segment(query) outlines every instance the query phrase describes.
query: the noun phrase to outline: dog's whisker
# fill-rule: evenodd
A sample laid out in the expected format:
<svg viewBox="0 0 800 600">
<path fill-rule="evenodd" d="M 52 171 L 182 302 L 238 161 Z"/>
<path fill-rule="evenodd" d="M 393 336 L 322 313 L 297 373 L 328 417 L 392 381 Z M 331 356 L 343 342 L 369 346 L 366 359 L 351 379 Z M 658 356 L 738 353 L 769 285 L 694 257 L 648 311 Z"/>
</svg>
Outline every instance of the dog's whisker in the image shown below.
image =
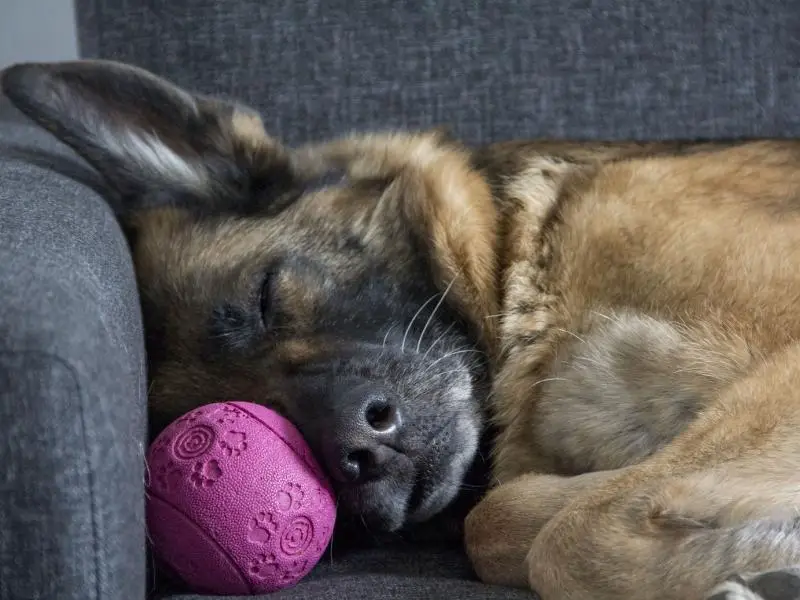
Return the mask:
<svg viewBox="0 0 800 600">
<path fill-rule="evenodd" d="M 429 382 L 437 378 L 449 375 L 456 373 L 465 373 L 465 369 L 456 369 L 438 373 L 434 375 L 428 376 L 425 377 L 425 382 Z M 410 400 L 412 404 L 417 402 L 421 399 L 427 394 L 431 394 L 431 390 L 424 386 L 412 396 Z"/>
<path fill-rule="evenodd" d="M 464 349 L 448 353 L 434 361 L 429 365 L 428 365 L 423 373 L 424 374 L 431 370 L 431 368 L 440 362 L 454 356 L 467 353 L 484 354 L 484 353 L 478 350 L 472 349 Z"/>
<path fill-rule="evenodd" d="M 359 516 L 364 527 L 366 531 L 371 537 L 375 541 L 380 541 L 379 537 L 375 532 L 371 530 L 366 521 L 362 512 Z"/>
<path fill-rule="evenodd" d="M 436 344 L 446 336 L 452 328 L 454 324 L 450 324 L 440 336 L 436 338 L 432 344 L 428 348 L 422 357 L 423 361 L 428 356 L 431 351 L 436 345 Z"/>
<path fill-rule="evenodd" d="M 466 369 L 460 368 L 456 369 L 438 373 L 433 375 L 427 376 L 425 380 L 429 381 L 435 378 L 453 374 L 455 373 L 459 373 L 463 374 L 466 373 Z"/>
<path fill-rule="evenodd" d="M 446 298 L 457 278 L 453 278 L 450 283 L 442 294 L 438 302 L 434 308 L 425 324 L 421 333 L 419 337 L 415 351 L 419 353 L 422 341 L 427 330 L 434 317 Z"/>
<path fill-rule="evenodd" d="M 383 339 L 382 344 L 382 348 L 385 348 L 386 346 L 387 341 L 390 334 L 396 326 L 396 324 L 392 324 L 388 329 Z"/>
<path fill-rule="evenodd" d="M 402 340 L 401 347 L 401 353 L 403 353 L 406 341 L 409 333 L 413 325 L 417 318 L 422 312 L 428 304 L 434 300 L 438 295 L 438 293 L 432 296 L 423 303 L 419 308 L 410 321 L 406 329 Z"/>
</svg>

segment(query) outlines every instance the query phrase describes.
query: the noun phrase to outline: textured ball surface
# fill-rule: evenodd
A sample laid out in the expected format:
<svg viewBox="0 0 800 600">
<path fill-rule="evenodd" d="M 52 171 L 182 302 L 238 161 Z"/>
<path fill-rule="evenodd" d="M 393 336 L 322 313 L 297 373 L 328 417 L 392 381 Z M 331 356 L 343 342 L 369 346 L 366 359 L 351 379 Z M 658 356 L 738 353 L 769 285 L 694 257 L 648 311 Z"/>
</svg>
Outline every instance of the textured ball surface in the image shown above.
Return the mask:
<svg viewBox="0 0 800 600">
<path fill-rule="evenodd" d="M 197 592 L 231 595 L 265 593 L 292 586 L 308 573 L 320 559 L 330 541 L 335 520 L 335 499 L 328 480 L 299 432 L 289 421 L 265 407 L 245 402 L 225 402 L 200 407 L 172 423 L 158 436 L 149 449 L 148 462 L 150 473 L 147 502 L 148 532 L 156 555 Z"/>
</svg>

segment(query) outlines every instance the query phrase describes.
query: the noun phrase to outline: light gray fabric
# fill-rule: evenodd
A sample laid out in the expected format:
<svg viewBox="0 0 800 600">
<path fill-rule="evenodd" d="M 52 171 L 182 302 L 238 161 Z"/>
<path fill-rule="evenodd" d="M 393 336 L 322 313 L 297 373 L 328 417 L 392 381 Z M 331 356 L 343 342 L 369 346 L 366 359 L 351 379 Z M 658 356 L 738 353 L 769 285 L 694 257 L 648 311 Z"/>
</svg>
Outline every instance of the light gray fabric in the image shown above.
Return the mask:
<svg viewBox="0 0 800 600">
<path fill-rule="evenodd" d="M 145 380 L 142 329 L 131 259 L 117 223 L 106 204 L 90 188 L 56 172 L 61 169 L 91 179 L 91 174 L 48 134 L 22 121 L 0 96 L 0 466 L 0 599 L 128 600 L 145 597 L 144 467 L 143 444 L 145 437 Z"/>
<path fill-rule="evenodd" d="M 213 0 L 78 0 L 82 50 L 86 55 L 120 59 L 139 64 L 198 90 L 241 98 L 263 111 L 269 130 L 292 142 L 324 137 L 353 128 L 451 126 L 458 135 L 477 142 L 517 137 L 622 138 L 675 138 L 800 135 L 800 73 L 800 3 L 795 0 L 339 0 L 240 0 L 224 2 Z"/>
</svg>

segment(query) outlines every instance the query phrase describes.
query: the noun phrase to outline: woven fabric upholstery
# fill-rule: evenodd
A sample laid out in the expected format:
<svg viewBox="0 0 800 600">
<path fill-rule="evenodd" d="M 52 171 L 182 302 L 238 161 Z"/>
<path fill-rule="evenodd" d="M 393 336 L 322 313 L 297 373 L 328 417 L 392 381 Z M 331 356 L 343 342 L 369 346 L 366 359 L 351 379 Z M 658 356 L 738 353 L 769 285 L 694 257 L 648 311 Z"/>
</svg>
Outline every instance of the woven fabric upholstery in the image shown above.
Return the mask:
<svg viewBox="0 0 800 600">
<path fill-rule="evenodd" d="M 221 2 L 213 0 L 78 0 L 82 49 L 86 55 L 125 60 L 154 70 L 194 89 L 241 98 L 263 112 L 270 131 L 291 142 L 321 138 L 353 129 L 447 125 L 466 140 L 478 142 L 516 137 L 619 138 L 667 138 L 789 136 L 800 134 L 800 76 L 800 3 L 795 0 L 331 0 L 240 0 Z"/>
</svg>

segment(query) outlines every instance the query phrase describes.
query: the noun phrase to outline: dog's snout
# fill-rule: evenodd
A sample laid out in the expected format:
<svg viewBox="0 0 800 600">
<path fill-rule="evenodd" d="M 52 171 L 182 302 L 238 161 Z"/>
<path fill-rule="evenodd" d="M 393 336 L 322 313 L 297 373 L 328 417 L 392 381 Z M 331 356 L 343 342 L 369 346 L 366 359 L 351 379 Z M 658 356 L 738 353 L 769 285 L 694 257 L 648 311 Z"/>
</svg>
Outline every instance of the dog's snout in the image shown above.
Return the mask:
<svg viewBox="0 0 800 600">
<path fill-rule="evenodd" d="M 332 426 L 330 442 L 325 450 L 325 459 L 332 476 L 340 481 L 348 483 L 356 483 L 382 477 L 386 472 L 388 463 L 396 452 L 393 446 L 402 425 L 402 416 L 399 408 L 384 391 L 371 384 L 364 384 L 356 387 L 344 387 L 334 391 L 332 399 L 337 422 Z"/>
</svg>

